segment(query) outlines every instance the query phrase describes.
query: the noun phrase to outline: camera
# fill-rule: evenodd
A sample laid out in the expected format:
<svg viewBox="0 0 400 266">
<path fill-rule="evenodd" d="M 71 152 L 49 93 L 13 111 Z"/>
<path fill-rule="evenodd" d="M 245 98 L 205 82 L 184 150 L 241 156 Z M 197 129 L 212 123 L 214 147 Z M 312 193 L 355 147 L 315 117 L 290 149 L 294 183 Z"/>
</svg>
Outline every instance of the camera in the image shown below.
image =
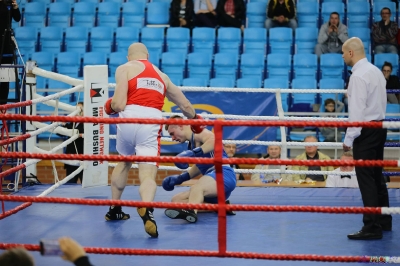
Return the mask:
<svg viewBox="0 0 400 266">
<path fill-rule="evenodd" d="M 40 251 L 41 255 L 46 256 L 59 256 L 63 255 L 63 253 L 60 248 L 58 240 L 48 239 L 41 239 L 40 242 Z"/>
</svg>

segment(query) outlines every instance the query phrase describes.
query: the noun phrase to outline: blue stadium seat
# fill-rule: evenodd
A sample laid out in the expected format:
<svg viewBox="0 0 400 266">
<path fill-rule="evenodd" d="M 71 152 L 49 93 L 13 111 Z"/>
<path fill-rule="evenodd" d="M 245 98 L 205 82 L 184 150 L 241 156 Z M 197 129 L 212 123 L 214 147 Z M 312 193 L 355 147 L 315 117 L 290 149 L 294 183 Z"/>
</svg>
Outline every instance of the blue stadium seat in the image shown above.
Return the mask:
<svg viewBox="0 0 400 266">
<path fill-rule="evenodd" d="M 161 62 L 162 70 L 164 73 L 168 75 L 171 80 L 175 85 L 180 86 L 182 85 L 182 81 L 184 77 L 186 55 L 181 53 L 166 52 L 162 54 L 162 58 Z"/>
<path fill-rule="evenodd" d="M 263 57 L 258 54 L 248 53 L 246 53 L 241 55 L 241 63 L 240 68 L 241 78 L 250 78 L 254 79 L 257 83 L 260 82 L 264 79 L 264 72 L 265 64 L 264 57 Z"/>
<path fill-rule="evenodd" d="M 151 63 L 159 68 L 160 68 L 160 66 L 161 54 L 156 53 L 152 53 L 154 54 L 149 55 L 149 60 Z"/>
<path fill-rule="evenodd" d="M 247 27 L 248 28 L 263 28 L 266 26 L 264 25 L 266 18 L 266 10 L 267 2 L 255 2 L 251 1 L 253 2 L 247 3 L 246 9 Z"/>
<path fill-rule="evenodd" d="M 83 55 L 83 67 L 87 65 L 107 65 L 107 57 L 106 53 L 100 52 L 88 52 Z"/>
<path fill-rule="evenodd" d="M 120 15 L 121 5 L 114 2 L 102 2 L 98 4 L 97 21 L 97 26 L 106 27 L 111 27 L 115 28 L 119 26 L 120 24 Z"/>
<path fill-rule="evenodd" d="M 37 63 L 38 67 L 48 71 L 54 71 L 54 57 L 53 53 L 47 52 L 37 52 L 32 54 L 31 59 Z"/>
<path fill-rule="evenodd" d="M 291 28 L 286 28 L 278 27 L 276 28 L 271 28 L 269 31 L 269 50 L 271 54 L 292 54 L 293 32 Z"/>
<path fill-rule="evenodd" d="M 30 55 L 36 51 L 37 42 L 38 34 L 38 29 L 35 27 L 24 26 L 26 27 L 21 27 L 17 28 L 14 30 L 15 34 L 15 37 L 22 55 L 23 53 L 28 59 Z"/>
<path fill-rule="evenodd" d="M 46 7 L 48 7 L 52 1 L 53 0 L 32 0 L 28 2 L 33 3 L 41 3 L 46 5 Z"/>
<path fill-rule="evenodd" d="M 236 53 L 217 53 L 216 55 L 215 53 L 214 65 L 215 77 L 218 78 L 227 78 L 232 80 L 235 81 L 237 77 L 238 65 L 238 54 Z"/>
<path fill-rule="evenodd" d="M 70 27 L 66 28 L 65 37 L 65 50 L 68 51 L 73 51 L 84 54 L 87 50 L 88 42 L 89 31 L 88 33 L 88 28 L 75 26 L 76 27 Z"/>
<path fill-rule="evenodd" d="M 54 53 L 58 53 L 62 51 L 63 39 L 63 28 L 54 26 L 50 26 L 45 28 L 41 28 L 40 41 L 40 45 L 41 49 L 39 50 Z"/>
<path fill-rule="evenodd" d="M 147 48 L 151 59 L 152 55 L 156 53 L 159 57 L 163 51 L 164 41 L 164 28 L 160 28 L 144 27 L 141 31 L 141 41 Z"/>
<path fill-rule="evenodd" d="M 305 28 L 301 27 L 302 28 L 297 28 L 295 32 L 295 53 L 298 54 L 305 54 L 307 53 L 312 54 L 314 53 L 314 49 L 317 43 L 318 35 L 318 29 L 314 27 L 309 27 Z"/>
<path fill-rule="evenodd" d="M 341 79 L 325 78 L 327 79 L 321 79 L 319 83 L 320 90 L 339 89 L 344 89 L 344 81 L 345 80 Z M 320 93 L 320 112 L 325 112 L 325 110 L 324 103 L 326 99 L 330 98 L 336 101 L 336 100 L 340 100 L 343 98 L 343 94 L 327 93 Z"/>
<path fill-rule="evenodd" d="M 298 26 L 301 27 L 313 28 L 317 28 L 319 24 L 319 6 L 318 2 L 307 2 L 299 1 L 301 2 L 297 2 L 297 12 Z"/>
<path fill-rule="evenodd" d="M 400 118 L 400 116 L 395 116 L 392 114 L 398 114 L 396 115 L 400 114 L 400 105 L 398 104 L 394 104 L 388 103 L 386 107 L 386 114 L 390 114 L 385 116 L 385 118 L 389 119 L 390 118 Z"/>
<path fill-rule="evenodd" d="M 135 42 L 139 42 L 139 36 L 140 30 L 139 28 L 131 27 L 120 27 L 116 29 L 116 51 L 121 52 L 127 52 L 128 49 L 131 44 Z"/>
<path fill-rule="evenodd" d="M 291 55 L 289 54 L 269 54 L 267 57 L 267 77 L 270 78 L 281 78 L 286 80 L 287 81 L 291 79 Z"/>
<path fill-rule="evenodd" d="M 39 2 L 30 2 L 25 5 L 24 15 L 23 16 L 24 20 L 23 25 L 28 25 L 26 26 L 40 28 L 45 26 L 46 14 L 46 4 Z"/>
<path fill-rule="evenodd" d="M 241 78 L 237 80 L 237 88 L 261 88 L 261 80 L 252 78 Z"/>
<path fill-rule="evenodd" d="M 37 76 L 36 79 L 36 88 L 39 89 L 45 89 L 47 87 L 48 79 L 40 76 Z"/>
<path fill-rule="evenodd" d="M 342 79 L 344 75 L 344 62 L 341 54 L 337 54 L 331 53 L 329 54 L 322 54 L 320 57 L 320 64 L 321 78 L 335 78 Z"/>
<path fill-rule="evenodd" d="M 49 79 L 48 84 L 49 88 L 54 89 L 68 89 L 72 87 L 72 86 L 63 82 L 52 79 Z M 60 97 L 60 102 L 68 103 L 71 101 L 69 100 L 71 96 L 70 95 L 66 95 L 62 97 Z"/>
<path fill-rule="evenodd" d="M 369 2 L 364 1 L 366 2 L 356 2 L 348 3 L 347 8 L 347 25 L 349 29 L 352 28 L 360 28 L 365 27 L 369 28 L 370 26 L 370 6 Z"/>
<path fill-rule="evenodd" d="M 165 2 L 149 2 L 147 6 L 147 24 L 153 25 L 154 24 L 161 24 L 161 25 L 170 23 L 169 22 L 169 4 Z"/>
<path fill-rule="evenodd" d="M 266 52 L 267 42 L 267 32 L 265 28 L 247 28 L 244 30 L 243 47 L 243 52 L 246 53 L 256 53 L 265 56 Z"/>
<path fill-rule="evenodd" d="M 87 27 L 92 27 L 95 25 L 96 9 L 97 4 L 89 2 L 82 2 L 82 1 L 74 4 L 73 21 L 72 25 L 74 26 Z"/>
<path fill-rule="evenodd" d="M 145 3 L 137 2 L 126 2 L 122 4 L 122 18 L 121 25 L 125 27 L 135 27 L 139 28 L 143 27 L 145 20 Z"/>
<path fill-rule="evenodd" d="M 353 37 L 357 37 L 361 39 L 363 43 L 365 52 L 366 54 L 370 54 L 371 52 L 371 29 L 366 27 L 362 28 L 349 28 L 348 30 L 348 34 L 349 38 Z"/>
<path fill-rule="evenodd" d="M 345 23 L 345 7 L 343 2 L 323 2 L 321 6 L 321 15 L 322 19 L 321 24 L 325 23 L 329 21 L 330 15 L 332 12 L 336 12 L 339 13 L 340 19 L 342 23 Z"/>
<path fill-rule="evenodd" d="M 391 11 L 391 16 L 390 20 L 392 21 L 396 21 L 397 20 L 396 5 L 394 2 L 387 1 L 383 2 L 374 2 L 372 10 L 372 18 L 373 18 L 372 22 L 377 22 L 381 21 L 381 15 L 380 15 L 382 8 L 386 7 L 390 9 Z"/>
<path fill-rule="evenodd" d="M 193 52 L 206 52 L 214 55 L 216 37 L 215 36 L 215 30 L 216 29 L 212 28 L 200 27 L 202 28 L 195 28 L 193 29 L 192 42 Z"/>
<path fill-rule="evenodd" d="M 218 87 L 229 88 L 233 88 L 235 84 L 235 81 L 233 79 L 227 78 L 214 78 L 210 80 L 210 87 Z"/>
<path fill-rule="evenodd" d="M 76 52 L 63 52 L 58 54 L 57 61 L 57 72 L 65 75 L 73 77 L 77 77 L 79 76 L 80 68 L 80 54 Z"/>
<path fill-rule="evenodd" d="M 113 28 L 106 26 L 98 26 L 100 27 L 96 27 L 92 28 L 91 33 L 90 41 L 91 51 L 97 51 L 107 53 L 109 53 L 113 51 L 113 37 L 114 33 Z"/>
<path fill-rule="evenodd" d="M 296 78 L 303 78 L 307 77 L 312 78 L 317 78 L 318 62 L 317 55 L 313 54 L 297 54 L 293 56 L 293 76 Z"/>
<path fill-rule="evenodd" d="M 167 29 L 166 43 L 167 51 L 170 52 L 174 52 L 183 53 L 187 54 L 189 50 L 190 38 L 190 31 L 188 28 L 180 27 L 171 27 Z"/>
<path fill-rule="evenodd" d="M 288 89 L 289 87 L 289 83 L 287 79 L 286 80 L 282 78 L 269 78 L 264 80 L 263 88 L 274 89 Z M 289 107 L 289 93 L 281 93 L 281 98 L 282 106 L 284 111 L 287 112 Z"/>
<path fill-rule="evenodd" d="M 292 89 L 317 89 L 317 83 L 316 79 L 310 78 L 296 78 L 292 80 Z"/>
<path fill-rule="evenodd" d="M 201 53 L 195 52 L 197 53 L 192 53 L 188 55 L 188 77 L 193 78 L 199 78 L 205 80 L 207 85 L 208 81 L 210 78 L 212 63 L 212 54 L 208 53 Z"/>
<path fill-rule="evenodd" d="M 62 2 L 55 2 L 50 4 L 49 8 L 48 19 L 48 25 L 50 26 L 65 27 L 69 27 L 71 22 L 71 5 L 70 3 Z"/>
<path fill-rule="evenodd" d="M 72 5 L 77 1 L 73 0 L 57 0 L 58 3 L 67 3 Z"/>
<path fill-rule="evenodd" d="M 79 0 L 79 2 L 90 3 L 97 5 L 96 6 L 97 8 L 98 3 L 99 5 L 100 0 Z"/>
<path fill-rule="evenodd" d="M 127 62 L 127 57 L 126 59 L 127 53 L 125 52 L 114 52 L 109 54 L 109 59 L 110 77 L 114 77 L 115 76 L 115 72 L 118 66 L 119 66 Z"/>
<path fill-rule="evenodd" d="M 391 63 L 393 67 L 392 71 L 392 75 L 398 75 L 399 65 L 399 56 L 396 54 L 384 53 L 380 53 L 382 54 L 375 54 L 374 57 L 374 65 L 381 69 L 385 61 L 389 62 Z"/>
<path fill-rule="evenodd" d="M 207 80 L 202 78 L 185 78 L 184 80 L 183 78 L 182 86 L 187 86 L 202 87 L 206 87 L 208 82 L 208 78 Z"/>
<path fill-rule="evenodd" d="M 217 41 L 218 47 L 218 52 L 221 53 L 221 52 L 226 53 L 235 53 L 239 54 L 240 50 L 241 40 L 241 30 L 238 28 L 225 27 L 227 28 L 219 28 L 218 33 Z"/>
</svg>

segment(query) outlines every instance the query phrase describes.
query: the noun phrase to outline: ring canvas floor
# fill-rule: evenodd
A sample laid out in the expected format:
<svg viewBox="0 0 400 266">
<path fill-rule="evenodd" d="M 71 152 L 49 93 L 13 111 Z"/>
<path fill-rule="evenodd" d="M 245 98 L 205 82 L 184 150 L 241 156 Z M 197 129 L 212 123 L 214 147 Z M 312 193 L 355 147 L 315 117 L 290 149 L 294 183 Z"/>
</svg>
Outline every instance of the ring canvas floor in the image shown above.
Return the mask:
<svg viewBox="0 0 400 266">
<path fill-rule="evenodd" d="M 190 224 L 182 220 L 172 220 L 165 216 L 163 209 L 155 209 L 154 215 L 158 225 L 159 239 L 151 239 L 144 231 L 142 221 L 134 208 L 123 207 L 123 211 L 131 215 L 130 220 L 106 222 L 104 216 L 109 208 L 105 206 L 95 206 L 43 203 L 36 203 L 29 207 L 0 221 L 0 242 L 11 243 L 38 244 L 41 238 L 56 239 L 62 236 L 71 236 L 83 246 L 159 249 L 178 249 L 217 250 L 217 213 L 199 213 L 197 224 Z M 369 256 L 400 256 L 400 215 L 393 215 L 393 231 L 384 233 L 382 240 L 364 241 L 348 240 L 346 235 L 358 231 L 362 225 L 362 214 L 331 214 L 283 212 L 238 212 L 236 216 L 227 216 L 227 250 L 232 251 L 253 252 L 279 254 L 299 254 Z M 353 206 L 362 206 L 361 196 L 358 189 L 344 188 L 301 188 L 237 187 L 230 197 L 231 204 L 279 205 Z M 292 265 L 299 266 L 328 264 L 321 262 L 297 261 L 277 261 L 219 258 L 103 255 L 88 254 L 93 265 L 141 265 L 145 266 L 160 265 L 214 265 L 218 266 L 249 265 Z M 79 185 L 63 185 L 48 196 L 61 197 L 97 199 L 109 199 L 111 194 L 110 187 L 83 188 Z M 32 252 L 37 265 L 73 265 L 57 257 L 43 257 L 37 252 Z M 14 195 L 24 195 L 35 196 L 47 189 L 50 185 L 38 185 L 22 189 Z M 186 190 L 188 187 L 177 187 L 173 192 L 167 192 L 159 187 L 154 201 L 169 201 L 174 193 Z M 122 197 L 127 200 L 139 200 L 138 186 L 127 186 Z M 393 207 L 400 207 L 400 189 L 389 189 L 390 202 Z M 21 204 L 14 202 L 5 202 L 6 211 Z M 343 265 L 343 263 L 327 263 L 331 265 Z"/>
</svg>

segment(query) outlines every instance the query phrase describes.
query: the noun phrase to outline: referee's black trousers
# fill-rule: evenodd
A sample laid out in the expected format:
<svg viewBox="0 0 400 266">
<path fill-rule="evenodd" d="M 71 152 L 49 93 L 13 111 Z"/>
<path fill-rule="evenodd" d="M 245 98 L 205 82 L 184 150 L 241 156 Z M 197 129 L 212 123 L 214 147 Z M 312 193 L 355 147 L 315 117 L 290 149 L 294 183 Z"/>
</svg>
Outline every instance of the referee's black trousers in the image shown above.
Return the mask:
<svg viewBox="0 0 400 266">
<path fill-rule="evenodd" d="M 363 203 L 365 207 L 389 207 L 388 191 L 382 172 L 382 167 L 355 167 L 358 182 L 362 197 Z M 354 159 L 371 160 L 383 160 L 384 146 L 387 134 L 387 129 L 363 128 L 360 136 L 355 139 L 353 145 L 353 151 Z M 363 219 L 364 225 L 362 230 L 366 232 L 381 232 L 382 228 L 381 226 L 387 227 L 391 227 L 392 216 L 388 215 L 374 215 L 364 214 Z"/>
</svg>

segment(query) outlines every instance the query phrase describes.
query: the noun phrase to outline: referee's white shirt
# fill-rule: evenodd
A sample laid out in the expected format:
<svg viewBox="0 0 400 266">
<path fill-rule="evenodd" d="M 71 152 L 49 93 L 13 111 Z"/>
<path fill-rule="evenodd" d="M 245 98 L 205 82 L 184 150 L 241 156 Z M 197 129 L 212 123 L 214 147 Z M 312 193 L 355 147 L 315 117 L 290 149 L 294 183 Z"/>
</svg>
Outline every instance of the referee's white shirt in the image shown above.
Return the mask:
<svg viewBox="0 0 400 266">
<path fill-rule="evenodd" d="M 387 100 L 386 89 L 386 80 L 382 72 L 365 58 L 360 60 L 353 66 L 348 88 L 348 99 L 349 121 L 358 121 L 356 122 L 381 120 L 385 118 Z M 361 133 L 362 127 L 348 127 L 346 133 L 344 144 L 349 147 L 352 147 L 354 139 L 358 137 Z"/>
</svg>

